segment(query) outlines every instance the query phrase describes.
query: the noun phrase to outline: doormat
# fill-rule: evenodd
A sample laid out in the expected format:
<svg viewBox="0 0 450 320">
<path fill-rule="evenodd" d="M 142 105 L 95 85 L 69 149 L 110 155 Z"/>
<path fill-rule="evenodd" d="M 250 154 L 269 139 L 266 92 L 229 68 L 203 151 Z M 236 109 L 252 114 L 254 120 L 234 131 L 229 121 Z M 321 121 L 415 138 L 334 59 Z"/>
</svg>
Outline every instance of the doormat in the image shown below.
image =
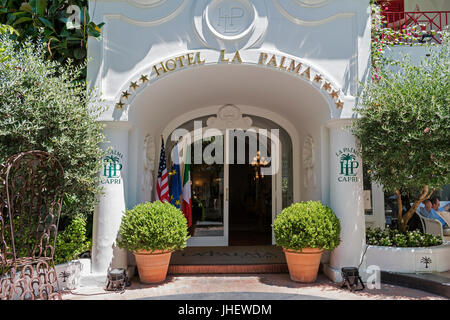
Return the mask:
<svg viewBox="0 0 450 320">
<path fill-rule="evenodd" d="M 172 253 L 170 264 L 173 265 L 248 265 L 271 264 L 286 264 L 285 256 L 281 247 L 275 246 L 229 246 L 227 247 L 188 247 L 181 251 L 176 251 Z"/>
</svg>

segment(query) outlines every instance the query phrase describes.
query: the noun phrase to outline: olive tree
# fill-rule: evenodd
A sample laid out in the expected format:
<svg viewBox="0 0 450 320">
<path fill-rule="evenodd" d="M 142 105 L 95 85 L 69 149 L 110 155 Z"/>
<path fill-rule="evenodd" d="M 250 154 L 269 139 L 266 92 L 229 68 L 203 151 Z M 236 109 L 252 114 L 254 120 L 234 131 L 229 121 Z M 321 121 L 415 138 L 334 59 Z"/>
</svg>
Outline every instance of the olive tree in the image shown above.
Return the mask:
<svg viewBox="0 0 450 320">
<path fill-rule="evenodd" d="M 363 84 L 358 110 L 360 117 L 354 122 L 353 133 L 359 139 L 361 156 L 371 172 L 372 179 L 383 185 L 385 192 L 393 193 L 397 196 L 398 210 L 398 222 L 400 231 L 406 231 L 407 224 L 422 201 L 430 197 L 433 192 L 449 182 L 450 170 L 450 109 L 449 105 L 450 95 L 450 63 L 448 35 L 442 35 L 442 45 L 433 49 L 418 63 L 412 63 L 408 56 L 396 61 L 385 58 L 377 67 L 377 76 Z M 405 213 L 403 210 L 402 195 L 413 195 L 413 205 Z"/>
<path fill-rule="evenodd" d="M 81 66 L 63 65 L 56 61 L 45 59 L 46 49 L 44 45 L 28 41 L 21 43 L 12 39 L 8 33 L 0 34 L 0 164 L 8 157 L 21 151 L 40 150 L 51 152 L 61 163 L 65 172 L 65 194 L 62 215 L 74 216 L 78 213 L 88 215 L 92 212 L 99 192 L 99 173 L 101 169 L 104 153 L 99 145 L 104 139 L 101 123 L 95 121 L 102 110 L 101 103 L 93 93 L 87 94 L 85 81 L 73 80 L 79 78 Z"/>
</svg>

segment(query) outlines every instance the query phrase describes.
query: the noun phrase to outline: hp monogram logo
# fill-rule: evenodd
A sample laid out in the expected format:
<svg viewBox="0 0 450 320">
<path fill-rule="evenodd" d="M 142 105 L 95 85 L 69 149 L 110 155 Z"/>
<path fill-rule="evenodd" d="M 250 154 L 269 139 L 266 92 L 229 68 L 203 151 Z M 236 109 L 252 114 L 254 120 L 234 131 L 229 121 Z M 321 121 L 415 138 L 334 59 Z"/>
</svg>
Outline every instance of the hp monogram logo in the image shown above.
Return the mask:
<svg viewBox="0 0 450 320">
<path fill-rule="evenodd" d="M 263 38 L 266 32 L 269 20 L 267 16 L 267 1 L 261 0 L 203 0 L 201 1 L 194 1 L 194 10 L 193 23 L 197 34 L 203 43 L 209 47 L 221 50 L 226 49 L 227 52 L 236 52 L 237 49 L 250 48 Z"/>
<path fill-rule="evenodd" d="M 121 174 L 123 167 L 122 163 L 123 156 L 119 151 L 113 150 L 107 154 L 103 161 L 103 168 L 101 178 L 101 184 L 121 184 Z"/>
<path fill-rule="evenodd" d="M 338 182 L 357 182 L 360 180 L 357 176 L 360 165 L 359 161 L 357 159 L 357 153 L 355 149 L 350 147 L 351 148 L 343 148 L 336 153 L 337 158 L 338 156 L 339 161 Z"/>
<path fill-rule="evenodd" d="M 244 34 L 247 32 L 253 23 L 255 17 L 254 8 L 247 0 L 219 0 L 211 2 L 207 9 L 207 16 L 210 26 L 219 37 L 233 37 Z"/>
<path fill-rule="evenodd" d="M 244 9 L 240 7 L 233 7 L 229 9 L 228 8 L 218 7 L 219 13 L 218 20 L 216 26 L 223 28 L 223 33 L 228 34 L 233 34 L 240 31 L 238 29 L 242 18 L 244 17 Z"/>
</svg>

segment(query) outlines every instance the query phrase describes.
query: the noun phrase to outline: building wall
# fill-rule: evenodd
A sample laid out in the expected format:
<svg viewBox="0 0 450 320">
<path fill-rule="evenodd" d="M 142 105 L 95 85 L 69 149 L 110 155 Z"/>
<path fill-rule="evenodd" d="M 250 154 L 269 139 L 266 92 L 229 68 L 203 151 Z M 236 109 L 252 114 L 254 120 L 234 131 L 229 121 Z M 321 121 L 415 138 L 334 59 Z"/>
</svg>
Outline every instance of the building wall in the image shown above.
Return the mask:
<svg viewBox="0 0 450 320">
<path fill-rule="evenodd" d="M 144 163 L 149 160 L 144 151 L 146 136 L 152 136 L 154 143 L 152 155 L 157 167 L 161 133 L 166 139 L 176 126 L 197 117 L 215 115 L 222 105 L 234 104 L 245 114 L 268 118 L 281 125 L 289 132 L 293 141 L 294 183 L 294 201 L 321 200 L 332 208 L 341 221 L 343 244 L 330 255 L 327 273 L 333 280 L 340 281 L 340 267 L 359 264 L 364 248 L 364 216 L 362 193 L 362 170 L 350 179 L 339 174 L 339 157 L 344 152 L 354 152 L 357 143 L 347 128 L 356 116 L 354 110 L 359 83 L 368 76 L 370 65 L 370 13 L 369 0 L 102 0 L 89 2 L 90 15 L 96 23 L 105 22 L 100 41 L 89 39 L 88 54 L 90 61 L 88 68 L 89 86 L 100 91 L 107 107 L 100 119 L 106 126 L 105 132 L 112 147 L 123 155 L 123 174 L 101 199 L 94 218 L 93 272 L 103 273 L 109 266 L 127 266 L 127 254 L 113 246 L 124 209 L 144 200 L 140 195 L 143 177 L 154 177 L 157 169 L 145 176 Z M 305 173 L 302 169 L 302 146 L 309 135 L 316 143 L 316 185 L 304 187 L 303 180 Z M 301 64 L 300 72 L 290 71 L 282 64 L 284 60 Z M 184 55 L 184 66 L 175 68 L 176 60 Z M 173 66 L 173 71 L 164 71 L 161 62 L 168 68 Z M 188 54 L 198 63 L 189 63 Z"/>
<path fill-rule="evenodd" d="M 236 50 L 263 50 L 291 55 L 303 59 L 333 80 L 348 100 L 344 114 L 351 115 L 354 104 L 352 97 L 356 94 L 358 82 L 367 76 L 370 50 L 370 25 L 368 0 L 310 0 L 306 1 L 280 0 L 271 1 L 263 0 L 243 1 L 243 3 L 252 3 L 258 11 L 258 17 L 255 21 L 255 28 L 251 34 L 235 40 L 224 40 L 211 35 L 204 23 L 199 27 L 205 9 L 210 1 L 200 0 L 143 1 L 139 0 L 109 1 L 90 1 L 90 15 L 95 22 L 104 22 L 102 41 L 89 39 L 89 55 L 92 59 L 88 69 L 88 79 L 91 86 L 100 90 L 110 107 L 101 120 L 112 120 L 115 104 L 119 95 L 137 75 L 145 71 L 151 70 L 151 66 L 168 57 L 189 51 L 204 49 L 216 51 L 223 49 L 230 53 Z M 126 120 L 127 114 L 122 114 L 120 120 Z M 233 4 L 233 0 L 223 1 L 223 3 Z"/>
<path fill-rule="evenodd" d="M 190 109 L 208 106 L 231 102 L 247 104 L 272 110 L 293 122 L 299 137 L 297 161 L 301 161 L 303 142 L 308 135 L 312 136 L 317 147 L 316 158 L 322 162 L 315 166 L 317 185 L 304 188 L 303 183 L 303 171 L 299 173 L 299 195 L 296 200 L 320 199 L 327 203 L 327 174 L 320 169 L 329 167 L 323 157 L 328 151 L 322 141 L 327 139 L 327 133 L 322 124 L 328 119 L 324 115 L 319 122 L 310 118 L 317 115 L 319 101 L 306 92 L 298 96 L 288 91 L 281 96 L 270 103 L 266 99 L 248 98 L 236 90 L 231 92 L 229 83 L 239 83 L 227 73 L 216 77 L 230 78 L 229 82 L 220 79 L 235 101 L 229 101 L 225 92 L 210 93 L 211 97 L 194 99 L 186 96 L 196 91 L 196 86 L 206 88 L 208 81 L 203 84 L 200 78 L 190 77 L 190 84 L 174 93 L 181 95 L 178 100 L 158 95 L 171 88 L 179 87 L 169 82 L 154 89 L 158 81 L 166 81 L 164 77 L 158 80 L 153 67 L 160 66 L 160 62 L 191 52 L 200 52 L 207 65 L 219 64 L 220 50 L 225 50 L 226 59 L 231 59 L 238 49 L 246 66 L 251 59 L 256 65 L 260 53 L 276 54 L 278 62 L 281 56 L 293 57 L 321 73 L 339 92 L 339 97 L 344 103 L 342 110 L 337 109 L 331 100 L 331 118 L 350 118 L 354 116 L 355 98 L 359 82 L 364 80 L 369 70 L 370 40 L 370 11 L 367 0 L 256 0 L 248 1 L 224 0 L 220 1 L 198 0 L 145 1 L 141 0 L 103 0 L 90 2 L 90 15 L 95 22 L 105 22 L 101 41 L 89 39 L 89 53 L 88 79 L 90 86 L 99 90 L 108 107 L 100 119 L 104 121 L 134 121 L 129 132 L 130 171 L 131 177 L 126 191 L 128 207 L 142 201 L 139 187 L 144 158 L 141 154 L 142 144 L 147 134 L 152 135 L 157 144 L 161 133 L 173 117 L 181 115 L 177 108 L 186 112 Z M 257 12 L 253 30 L 248 35 L 230 40 L 213 34 L 204 20 L 206 9 L 216 3 L 224 5 L 224 10 L 237 3 L 253 6 Z M 262 81 L 253 86 L 256 93 L 259 88 L 275 89 L 277 84 L 268 82 L 270 77 L 253 79 L 249 78 L 249 82 Z M 136 90 L 130 89 L 131 81 L 139 82 L 141 74 L 148 74 L 150 81 Z M 133 93 L 128 99 L 120 98 L 124 90 Z M 119 100 L 125 104 L 121 111 L 115 107 Z M 300 108 L 307 110 L 303 114 L 293 111 Z M 136 113 L 139 108 L 148 110 Z M 250 86 L 242 82 L 242 86 Z"/>
</svg>

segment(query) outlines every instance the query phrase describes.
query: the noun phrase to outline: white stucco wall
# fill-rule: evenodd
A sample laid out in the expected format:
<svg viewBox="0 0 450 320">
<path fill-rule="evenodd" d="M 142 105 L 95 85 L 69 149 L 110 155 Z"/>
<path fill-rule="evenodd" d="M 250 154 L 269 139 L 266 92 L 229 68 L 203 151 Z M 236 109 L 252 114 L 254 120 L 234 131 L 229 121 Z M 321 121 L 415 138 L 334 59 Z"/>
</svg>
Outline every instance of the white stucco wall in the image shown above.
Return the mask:
<svg viewBox="0 0 450 320">
<path fill-rule="evenodd" d="M 343 235 L 343 244 L 326 258 L 330 277 L 339 281 L 341 267 L 359 263 L 364 243 L 364 219 L 361 196 L 362 186 L 360 171 L 354 182 L 340 183 L 336 154 L 345 148 L 355 148 L 355 140 L 343 127 L 344 119 L 354 118 L 355 97 L 359 84 L 368 75 L 370 50 L 370 9 L 367 0 L 102 0 L 90 2 L 90 16 L 96 23 L 105 22 L 101 40 L 89 40 L 88 56 L 92 59 L 88 67 L 88 79 L 90 87 L 99 90 L 108 107 L 99 120 L 105 123 L 111 146 L 123 155 L 120 165 L 125 169 L 101 201 L 94 220 L 94 246 L 93 271 L 101 273 L 109 266 L 119 266 L 126 263 L 123 252 L 114 249 L 114 239 L 123 210 L 143 201 L 140 189 L 144 166 L 143 143 L 147 135 L 152 136 L 155 143 L 154 155 L 159 154 L 160 135 L 167 137 L 174 122 L 182 123 L 199 116 L 214 116 L 220 107 L 229 103 L 234 104 L 245 114 L 267 117 L 289 131 L 292 139 L 294 168 L 293 177 L 294 201 L 319 200 L 331 205 L 341 220 L 342 230 L 353 230 Z M 316 147 L 316 186 L 303 186 L 302 147 L 307 136 L 313 137 Z M 232 15 L 235 29 L 226 29 L 224 23 Z M 108 200 L 119 197 L 120 206 L 112 208 Z M 289 69 L 290 63 L 300 67 L 297 72 Z M 116 137 L 119 127 L 122 133 Z"/>
<path fill-rule="evenodd" d="M 182 53 L 202 49 L 216 51 L 226 49 L 228 53 L 237 50 L 255 50 L 272 52 L 299 57 L 325 74 L 341 89 L 344 96 L 350 97 L 356 93 L 358 81 L 364 78 L 368 70 L 370 27 L 368 0 L 314 0 L 304 1 L 282 0 L 264 0 L 240 1 L 246 4 L 252 3 L 257 11 L 258 18 L 254 20 L 255 25 L 251 36 L 245 36 L 237 40 L 226 40 L 214 38 L 207 30 L 197 30 L 195 23 L 199 23 L 208 4 L 224 2 L 233 4 L 233 0 L 214 2 L 203 0 L 172 0 L 168 1 L 146 0 L 103 1 L 90 1 L 90 16 L 96 22 L 104 22 L 102 41 L 89 39 L 89 55 L 92 59 L 89 65 L 88 78 L 91 86 L 98 88 L 112 107 L 105 114 L 103 120 L 111 120 L 114 106 L 120 90 L 127 87 L 130 81 L 163 59 Z M 350 115 L 353 106 L 351 101 L 345 104 L 345 115 Z"/>
</svg>

